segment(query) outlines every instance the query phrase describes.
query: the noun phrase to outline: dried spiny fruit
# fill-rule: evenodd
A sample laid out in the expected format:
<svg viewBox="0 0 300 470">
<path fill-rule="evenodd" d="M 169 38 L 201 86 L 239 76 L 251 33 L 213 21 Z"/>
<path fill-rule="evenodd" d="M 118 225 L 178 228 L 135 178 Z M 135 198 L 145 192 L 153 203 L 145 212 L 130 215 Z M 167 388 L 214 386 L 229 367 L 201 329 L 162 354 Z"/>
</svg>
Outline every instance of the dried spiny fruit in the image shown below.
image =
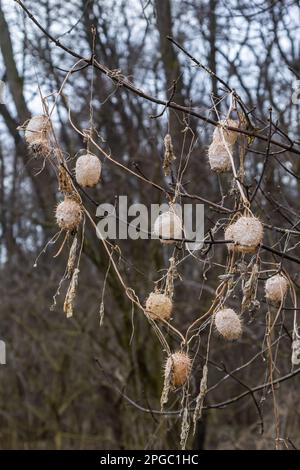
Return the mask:
<svg viewBox="0 0 300 470">
<path fill-rule="evenodd" d="M 81 156 L 77 159 L 76 166 L 76 179 L 77 183 L 83 187 L 91 187 L 95 186 L 98 182 L 100 178 L 101 172 L 101 163 L 98 157 L 90 153 Z"/>
<path fill-rule="evenodd" d="M 215 314 L 215 318 L 214 320 L 217 331 L 222 335 L 225 339 L 230 341 L 240 339 L 242 332 L 242 326 L 241 321 L 238 315 L 233 310 L 229 308 L 224 309 L 220 310 Z"/>
<path fill-rule="evenodd" d="M 170 298 L 166 295 L 162 293 L 156 292 L 152 292 L 149 296 L 146 301 L 146 312 L 151 319 L 156 320 L 169 320 L 171 316 L 172 310 L 172 302 Z"/>
<path fill-rule="evenodd" d="M 73 230 L 78 227 L 81 221 L 82 217 L 82 211 L 81 207 L 78 202 L 69 197 L 65 197 L 63 201 L 59 203 L 56 209 L 56 220 L 58 225 L 61 229 L 68 230 Z"/>
<path fill-rule="evenodd" d="M 263 227 L 261 223 L 257 217 L 241 216 L 233 225 L 232 233 L 234 242 L 237 244 L 235 248 L 240 252 L 247 253 L 254 252 L 263 239 Z"/>
<path fill-rule="evenodd" d="M 169 356 L 167 360 L 165 367 L 167 371 L 171 370 L 171 383 L 174 388 L 181 386 L 185 383 L 189 375 L 191 368 L 191 361 L 188 354 L 178 351 Z"/>
<path fill-rule="evenodd" d="M 220 141 L 217 142 L 213 141 L 208 149 L 208 157 L 210 166 L 212 170 L 218 173 L 230 171 L 231 167 L 231 161 L 228 150 L 229 150 L 231 153 L 232 149 L 230 145 L 227 151 L 227 149 L 224 144 Z"/>
<path fill-rule="evenodd" d="M 232 119 L 226 119 L 219 122 L 219 126 L 215 128 L 214 132 L 213 133 L 213 140 L 216 144 L 220 144 L 225 142 L 223 141 L 225 140 L 228 145 L 233 145 L 236 141 L 238 136 L 237 132 L 226 129 L 227 126 L 235 128 L 238 128 L 239 126 L 238 122 Z M 224 140 L 223 139 L 224 136 Z"/>
<path fill-rule="evenodd" d="M 265 292 L 266 298 L 270 301 L 275 303 L 279 303 L 282 302 L 287 292 L 288 288 L 288 282 L 286 278 L 282 275 L 280 274 L 276 274 L 268 279 L 265 284 Z"/>
<path fill-rule="evenodd" d="M 182 222 L 179 216 L 173 211 L 169 210 L 159 215 L 155 221 L 153 231 L 156 236 L 159 237 L 161 242 L 165 244 L 169 244 L 176 243 L 176 240 L 180 240 L 182 237 Z"/>
<path fill-rule="evenodd" d="M 25 129 L 25 139 L 28 144 L 34 144 L 39 142 L 39 141 L 47 139 L 49 131 L 49 118 L 45 115 L 38 115 L 32 117 L 28 122 Z"/>
<path fill-rule="evenodd" d="M 50 149 L 48 139 L 50 128 L 50 122 L 49 118 L 45 115 L 38 115 L 31 118 L 28 122 L 25 129 L 25 139 L 30 148 L 33 152 L 38 153 L 45 156 L 48 156 Z"/>
</svg>

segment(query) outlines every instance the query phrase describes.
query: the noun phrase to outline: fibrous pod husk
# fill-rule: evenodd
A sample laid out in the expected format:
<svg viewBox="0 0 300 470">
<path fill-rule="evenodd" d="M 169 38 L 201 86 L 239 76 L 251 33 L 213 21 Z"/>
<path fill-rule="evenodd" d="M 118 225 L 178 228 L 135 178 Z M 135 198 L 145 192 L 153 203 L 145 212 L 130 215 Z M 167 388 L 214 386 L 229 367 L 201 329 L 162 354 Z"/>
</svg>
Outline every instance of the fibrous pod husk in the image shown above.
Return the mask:
<svg viewBox="0 0 300 470">
<path fill-rule="evenodd" d="M 287 278 L 280 274 L 276 274 L 268 279 L 267 280 L 265 284 L 265 293 L 267 300 L 272 301 L 270 302 L 278 303 L 282 302 L 286 294 L 288 289 L 288 284 Z"/>
<path fill-rule="evenodd" d="M 259 219 L 255 217 L 249 216 L 242 216 L 233 224 L 232 233 L 234 242 L 236 243 L 236 250 L 245 253 L 249 253 L 254 252 L 259 245 L 262 241 L 263 237 L 263 226 Z"/>
<path fill-rule="evenodd" d="M 30 149 L 34 152 L 46 157 L 50 154 L 50 149 L 48 140 L 50 129 L 50 120 L 48 116 L 44 115 L 38 115 L 32 117 L 28 122 L 25 128 L 25 139 Z"/>
<path fill-rule="evenodd" d="M 241 321 L 239 317 L 233 309 L 227 308 L 218 311 L 215 315 L 214 321 L 216 329 L 220 335 L 224 337 L 227 340 L 231 341 L 236 340 L 240 338 L 242 334 L 242 325 Z"/>
<path fill-rule="evenodd" d="M 100 178 L 101 172 L 101 163 L 98 157 L 90 153 L 85 154 L 80 156 L 77 160 L 75 172 L 76 180 L 79 185 L 83 187 L 91 187 L 95 186 L 98 182 Z"/>
<path fill-rule="evenodd" d="M 217 142 L 213 141 L 208 149 L 208 158 L 211 169 L 216 172 L 219 173 L 230 171 L 232 167 L 230 157 L 228 152 L 232 152 L 232 148 L 229 144 L 228 149 L 227 149 L 223 142 Z"/>
<path fill-rule="evenodd" d="M 171 373 L 171 385 L 175 388 L 182 386 L 186 381 L 190 373 L 191 367 L 191 360 L 187 354 L 181 351 L 177 351 L 169 356 L 167 360 L 165 368 L 168 373 Z"/>
<path fill-rule="evenodd" d="M 79 225 L 82 219 L 82 209 L 79 203 L 70 197 L 67 196 L 63 201 L 59 203 L 56 209 L 56 219 L 58 226 L 62 229 L 70 231 L 76 229 Z"/>
<path fill-rule="evenodd" d="M 162 293 L 156 292 L 152 292 L 149 296 L 146 301 L 146 312 L 149 317 L 153 320 L 169 320 L 171 316 L 172 310 L 173 305 L 171 299 L 166 295 Z"/>
</svg>

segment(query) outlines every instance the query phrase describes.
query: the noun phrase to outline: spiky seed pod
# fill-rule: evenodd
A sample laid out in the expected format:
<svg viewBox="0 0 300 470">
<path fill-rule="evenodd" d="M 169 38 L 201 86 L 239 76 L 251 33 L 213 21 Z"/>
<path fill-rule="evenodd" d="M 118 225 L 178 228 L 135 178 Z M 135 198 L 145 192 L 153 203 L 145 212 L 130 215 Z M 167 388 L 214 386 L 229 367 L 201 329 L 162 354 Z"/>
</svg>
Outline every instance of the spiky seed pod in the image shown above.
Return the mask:
<svg viewBox="0 0 300 470">
<path fill-rule="evenodd" d="M 73 230 L 78 227 L 82 219 L 82 211 L 81 207 L 78 202 L 69 197 L 65 197 L 63 201 L 59 203 L 56 209 L 56 220 L 58 225 L 61 229 L 68 230 Z"/>
<path fill-rule="evenodd" d="M 233 224 L 233 228 L 232 232 L 233 236 L 233 240 L 237 243 L 236 247 L 235 247 L 237 251 L 245 253 L 250 253 L 255 251 L 257 247 L 261 242 L 263 238 L 263 227 L 261 223 L 257 217 L 242 216 Z"/>
<path fill-rule="evenodd" d="M 179 216 L 173 211 L 169 210 L 159 215 L 155 221 L 153 231 L 154 235 L 160 238 L 160 241 L 165 244 L 169 244 L 176 243 L 176 240 L 182 239 L 182 222 Z"/>
<path fill-rule="evenodd" d="M 235 311 L 229 308 L 224 309 L 220 310 L 215 314 L 215 318 L 214 320 L 217 331 L 222 335 L 225 339 L 230 341 L 240 339 L 242 332 L 242 326 L 241 321 L 239 317 L 235 312 Z"/>
<path fill-rule="evenodd" d="M 288 289 L 288 285 L 289 285 L 287 280 L 284 276 L 280 274 L 276 274 L 268 279 L 267 280 L 265 284 L 265 293 L 267 300 L 272 301 L 270 302 L 278 303 L 282 302 L 286 294 Z"/>
<path fill-rule="evenodd" d="M 213 141 L 208 149 L 208 157 L 210 166 L 212 170 L 218 173 L 230 171 L 231 167 L 231 162 L 230 157 L 228 151 L 225 146 L 222 142 L 217 142 Z M 231 146 L 229 146 L 229 150 L 232 150 Z"/>
<path fill-rule="evenodd" d="M 25 139 L 28 144 L 38 143 L 39 141 L 47 139 L 49 131 L 49 118 L 45 115 L 38 115 L 32 117 L 28 122 L 25 129 Z"/>
<path fill-rule="evenodd" d="M 227 119 L 219 121 L 219 126 L 215 128 L 214 132 L 213 133 L 213 140 L 216 144 L 221 143 L 225 144 L 222 136 L 222 132 L 227 145 L 234 145 L 237 139 L 239 133 L 226 129 L 227 126 L 232 127 L 238 128 L 239 126 L 238 122 L 232 119 Z"/>
<path fill-rule="evenodd" d="M 165 368 L 167 372 L 171 370 L 171 385 L 175 388 L 182 386 L 186 381 L 189 375 L 191 368 L 191 360 L 187 354 L 181 351 L 177 351 L 170 356 L 167 360 Z"/>
<path fill-rule="evenodd" d="M 170 298 L 166 295 L 162 293 L 156 292 L 152 292 L 149 296 L 146 301 L 146 312 L 152 320 L 169 320 L 171 316 L 172 310 L 172 302 Z"/>
<path fill-rule="evenodd" d="M 95 186 L 98 182 L 100 178 L 101 172 L 101 163 L 98 157 L 90 153 L 80 156 L 76 162 L 76 168 L 75 172 L 76 180 L 79 185 L 83 187 L 91 187 Z"/>
<path fill-rule="evenodd" d="M 25 139 L 30 148 L 35 152 L 39 153 L 43 155 L 47 156 L 50 151 L 48 140 L 49 133 L 50 129 L 50 122 L 49 118 L 45 115 L 38 115 L 32 117 L 28 122 L 25 129 Z"/>
<path fill-rule="evenodd" d="M 224 234 L 225 240 L 233 240 L 233 232 L 234 224 L 230 224 L 225 230 Z M 236 247 L 235 247 L 234 243 L 226 243 L 228 251 L 236 251 Z"/>
</svg>

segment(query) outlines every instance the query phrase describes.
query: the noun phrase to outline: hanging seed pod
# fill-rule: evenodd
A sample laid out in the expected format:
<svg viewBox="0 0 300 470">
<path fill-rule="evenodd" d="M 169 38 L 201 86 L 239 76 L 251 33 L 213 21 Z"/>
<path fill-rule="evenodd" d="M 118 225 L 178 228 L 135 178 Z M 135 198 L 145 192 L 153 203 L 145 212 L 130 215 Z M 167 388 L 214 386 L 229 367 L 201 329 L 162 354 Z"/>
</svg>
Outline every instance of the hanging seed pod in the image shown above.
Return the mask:
<svg viewBox="0 0 300 470">
<path fill-rule="evenodd" d="M 230 224 L 225 230 L 224 235 L 225 240 L 233 240 L 233 234 L 234 224 Z M 227 243 L 227 248 L 229 252 L 232 251 L 236 251 L 236 248 L 234 243 Z"/>
<path fill-rule="evenodd" d="M 172 302 L 170 298 L 166 295 L 158 292 L 152 292 L 149 296 L 146 301 L 146 312 L 152 320 L 169 320 L 171 316 L 172 310 Z"/>
<path fill-rule="evenodd" d="M 160 238 L 161 243 L 168 244 L 176 243 L 176 240 L 180 240 L 182 237 L 182 222 L 179 216 L 173 211 L 169 210 L 159 215 L 155 221 L 153 231 L 154 235 Z"/>
<path fill-rule="evenodd" d="M 223 143 L 218 141 L 218 142 L 213 141 L 208 149 L 208 157 L 210 166 L 213 171 L 220 173 L 230 171 L 232 167 L 230 157 L 228 151 Z M 232 147 L 229 145 L 229 151 L 232 151 Z"/>
<path fill-rule="evenodd" d="M 63 201 L 59 203 L 56 209 L 56 220 L 58 225 L 61 229 L 68 230 L 73 230 L 78 227 L 82 219 L 82 211 L 81 207 L 78 202 L 73 199 L 69 197 L 65 197 Z"/>
<path fill-rule="evenodd" d="M 45 156 L 48 156 L 50 149 L 48 139 L 50 128 L 50 122 L 49 118 L 45 115 L 39 115 L 31 118 L 28 122 L 25 129 L 25 139 L 29 147 L 33 152 L 38 153 Z"/>
<path fill-rule="evenodd" d="M 91 187 L 95 186 L 98 182 L 100 178 L 101 172 L 101 163 L 98 157 L 90 153 L 81 156 L 77 159 L 76 166 L 75 174 L 76 176 L 76 180 L 79 185 L 83 187 Z"/>
<path fill-rule="evenodd" d="M 165 367 L 165 371 L 171 371 L 171 385 L 175 388 L 182 386 L 186 381 L 189 375 L 191 368 L 191 360 L 187 354 L 179 351 L 174 353 L 167 359 Z"/>
<path fill-rule="evenodd" d="M 234 145 L 237 140 L 238 134 L 237 132 L 226 129 L 227 126 L 235 128 L 238 128 L 239 126 L 238 122 L 232 119 L 227 119 L 219 121 L 219 126 L 214 129 L 213 136 L 213 141 L 217 144 L 222 143 L 224 144 L 223 136 L 228 145 Z"/>
<path fill-rule="evenodd" d="M 237 251 L 245 253 L 250 253 L 255 251 L 258 246 L 262 241 L 263 237 L 263 227 L 261 223 L 258 218 L 242 216 L 233 224 L 233 228 L 232 232 L 233 236 L 233 240 L 237 243 L 236 247 L 235 247 Z"/>
<path fill-rule="evenodd" d="M 272 302 L 277 303 L 281 303 L 283 300 L 287 292 L 288 288 L 288 282 L 286 278 L 282 275 L 281 274 L 277 274 L 267 279 L 267 280 L 265 284 L 265 293 L 266 299 Z"/>
<path fill-rule="evenodd" d="M 240 339 L 242 332 L 242 326 L 241 321 L 238 315 L 233 310 L 229 308 L 224 309 L 220 310 L 215 314 L 215 318 L 214 320 L 217 331 L 222 335 L 225 339 L 230 341 Z"/>
</svg>

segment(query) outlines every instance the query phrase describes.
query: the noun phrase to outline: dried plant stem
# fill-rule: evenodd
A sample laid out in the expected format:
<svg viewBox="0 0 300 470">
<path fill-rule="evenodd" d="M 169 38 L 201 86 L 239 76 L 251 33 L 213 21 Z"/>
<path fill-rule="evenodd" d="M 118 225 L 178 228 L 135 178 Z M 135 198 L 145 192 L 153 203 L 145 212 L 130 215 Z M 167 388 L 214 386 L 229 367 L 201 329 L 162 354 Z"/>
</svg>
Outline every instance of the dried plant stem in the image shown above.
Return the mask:
<svg viewBox="0 0 300 470">
<path fill-rule="evenodd" d="M 273 404 L 273 408 L 275 424 L 275 446 L 277 450 L 279 449 L 280 431 L 279 416 L 278 409 L 275 392 L 274 379 L 273 375 L 277 365 L 274 364 L 272 352 L 272 346 L 271 323 L 271 316 L 269 311 L 267 317 L 267 344 L 268 348 L 269 370 L 269 380 L 272 392 Z"/>
<path fill-rule="evenodd" d="M 126 296 L 141 310 L 145 313 L 145 310 L 134 291 L 126 285 L 115 262 L 113 258 L 112 252 L 108 248 L 106 240 L 102 238 L 101 239 L 104 247 L 110 259 L 115 272 L 120 282 L 124 289 Z M 170 351 L 169 346 L 160 330 L 157 325 L 153 320 L 149 319 L 152 325 L 159 337 L 166 351 Z M 185 338 L 175 327 L 165 320 L 161 321 L 169 328 L 185 343 Z M 97 228 L 95 223 L 88 211 L 84 207 L 84 211 L 95 229 Z"/>
</svg>

